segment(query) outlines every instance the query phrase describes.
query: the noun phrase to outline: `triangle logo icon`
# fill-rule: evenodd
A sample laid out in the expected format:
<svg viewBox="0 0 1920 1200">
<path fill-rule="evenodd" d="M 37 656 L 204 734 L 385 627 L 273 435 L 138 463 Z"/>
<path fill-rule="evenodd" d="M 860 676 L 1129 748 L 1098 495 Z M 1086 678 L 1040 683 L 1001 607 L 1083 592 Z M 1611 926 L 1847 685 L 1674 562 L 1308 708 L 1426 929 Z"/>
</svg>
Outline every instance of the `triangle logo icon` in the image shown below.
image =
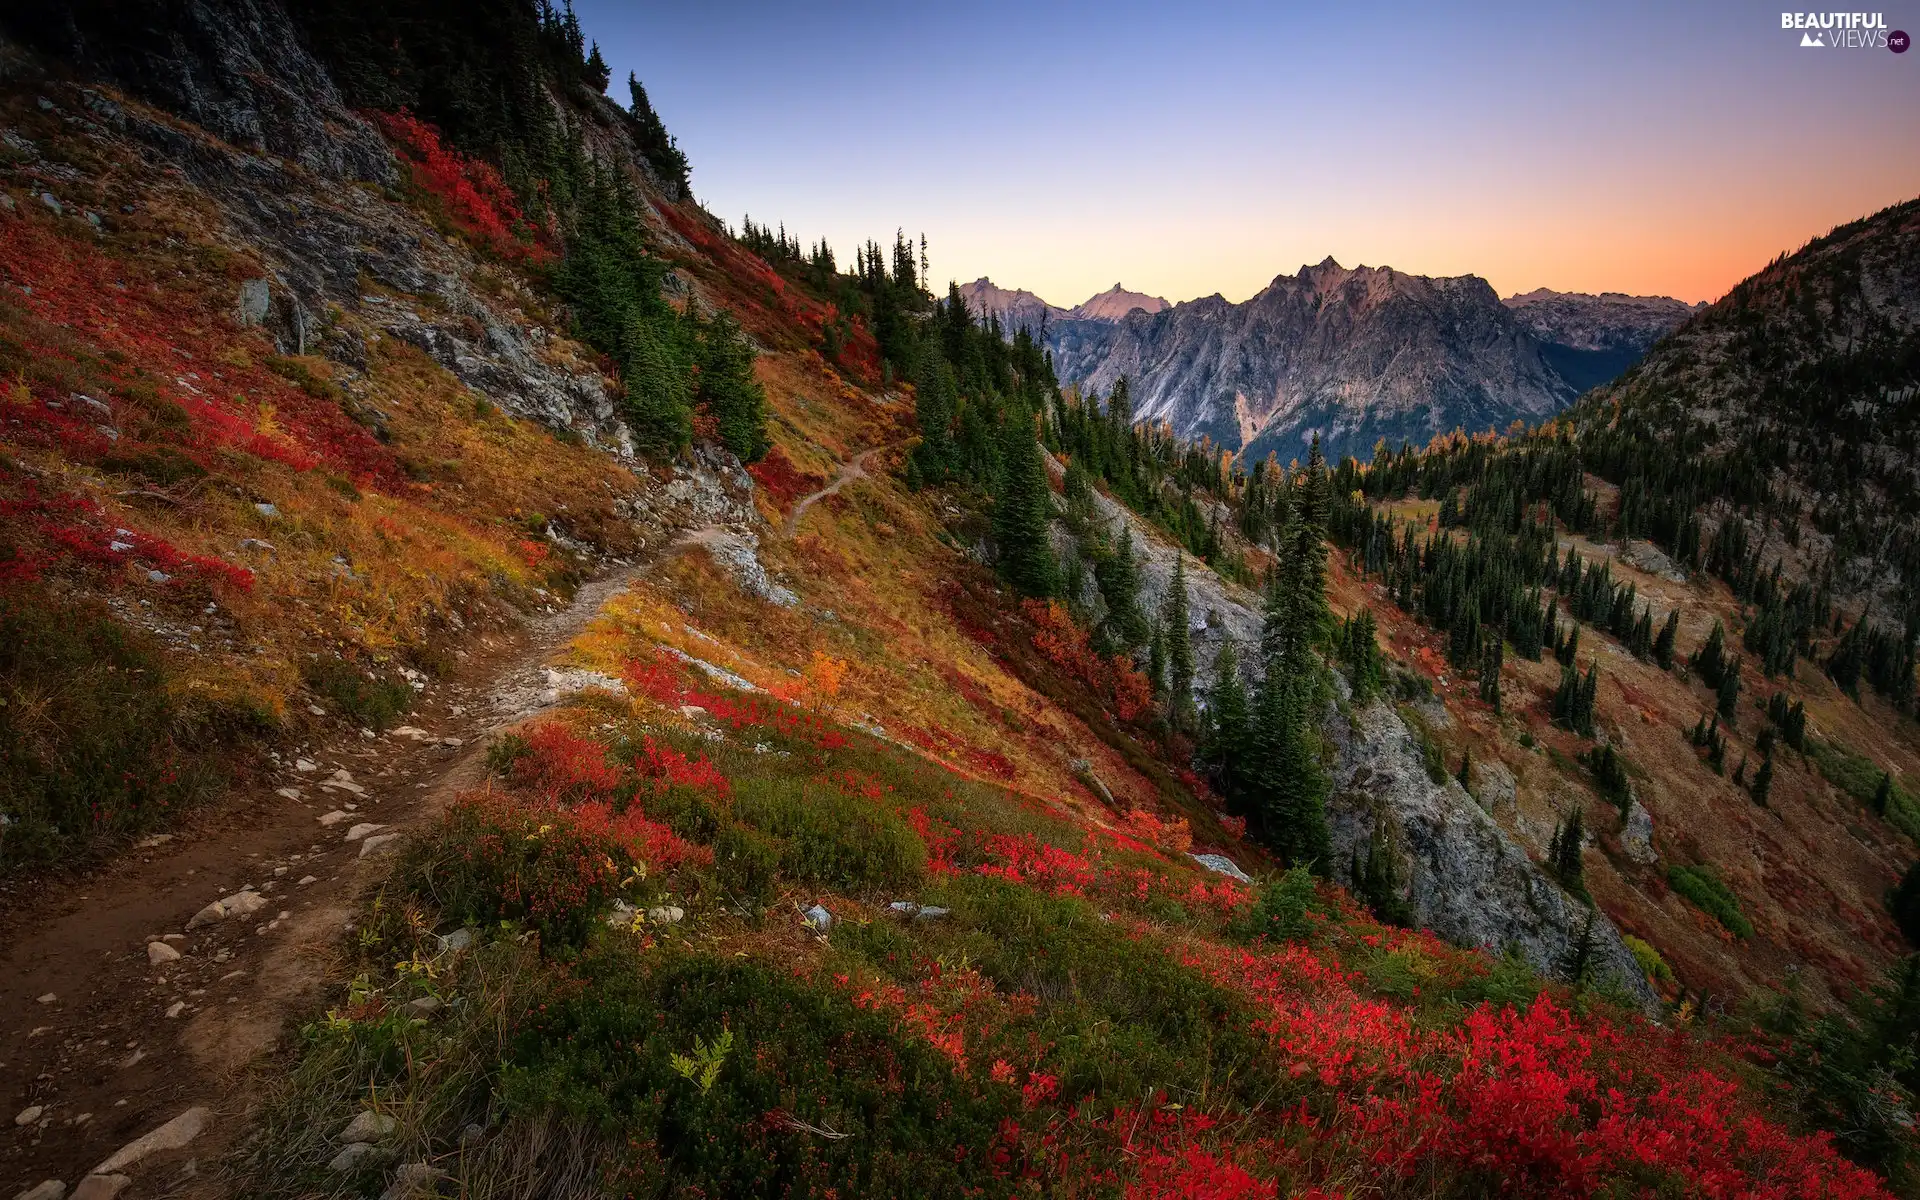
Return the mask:
<svg viewBox="0 0 1920 1200">
<path fill-rule="evenodd" d="M 1824 48 L 1823 35 L 1819 35 L 1810 32 L 1803 33 L 1803 37 L 1800 43 L 1800 47 L 1811 47 Z"/>
</svg>

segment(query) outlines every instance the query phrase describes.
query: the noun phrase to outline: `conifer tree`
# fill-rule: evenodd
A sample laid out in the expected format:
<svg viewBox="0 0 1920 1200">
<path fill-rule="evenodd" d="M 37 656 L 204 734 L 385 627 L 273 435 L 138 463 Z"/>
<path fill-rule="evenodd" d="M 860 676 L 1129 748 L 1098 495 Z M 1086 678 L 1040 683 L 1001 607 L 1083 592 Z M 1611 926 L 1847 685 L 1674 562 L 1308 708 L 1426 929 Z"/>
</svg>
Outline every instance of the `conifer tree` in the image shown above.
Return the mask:
<svg viewBox="0 0 1920 1200">
<path fill-rule="evenodd" d="M 746 464 L 764 456 L 769 446 L 766 427 L 764 387 L 754 377 L 753 366 L 757 352 L 745 336 L 737 320 L 724 309 L 707 322 L 702 332 L 700 371 L 698 382 L 699 400 L 714 420 L 720 442 Z"/>
<path fill-rule="evenodd" d="M 1763 759 L 1751 785 L 1751 794 L 1753 801 L 1763 807 L 1767 805 L 1774 776 L 1774 761 L 1770 756 Z"/>
<path fill-rule="evenodd" d="M 1710 688 L 1719 689 L 1726 666 L 1724 646 L 1725 638 L 1723 624 L 1717 619 L 1708 639 L 1690 659 L 1690 666 Z"/>
<path fill-rule="evenodd" d="M 1237 656 L 1229 640 L 1222 647 L 1216 660 L 1214 679 L 1208 693 L 1208 724 L 1203 746 L 1205 759 L 1211 768 L 1220 792 L 1232 811 L 1245 815 L 1254 750 L 1252 720 L 1247 693 L 1240 678 Z"/>
<path fill-rule="evenodd" d="M 1594 933 L 1595 909 L 1589 908 L 1580 932 L 1570 945 L 1566 956 L 1561 965 L 1562 975 L 1577 989 L 1584 989 L 1592 973 L 1596 948 L 1596 941 Z"/>
<path fill-rule="evenodd" d="M 1059 593 L 1060 572 L 1048 534 L 1053 505 L 1042 450 L 1034 436 L 1032 415 L 1017 405 L 1007 415 L 1003 432 L 1003 476 L 994 504 L 994 529 L 1002 575 L 1019 593 L 1032 597 L 1050 597 Z"/>
<path fill-rule="evenodd" d="M 1377 625 L 1370 609 L 1364 609 L 1346 622 L 1342 630 L 1340 641 L 1341 660 L 1346 669 L 1353 703 L 1357 706 L 1365 706 L 1378 694 L 1382 681 L 1381 661 L 1377 641 Z"/>
<path fill-rule="evenodd" d="M 1503 663 L 1503 639 L 1497 634 L 1490 639 L 1481 661 L 1478 689 L 1480 699 L 1491 707 L 1496 714 L 1501 711 L 1500 677 Z"/>
<path fill-rule="evenodd" d="M 1151 622 L 1148 645 L 1149 653 L 1147 670 L 1150 683 L 1156 698 L 1164 699 L 1167 690 L 1166 677 L 1166 650 L 1164 629 L 1158 621 Z"/>
<path fill-rule="evenodd" d="M 1125 527 L 1115 551 L 1095 559 L 1094 575 L 1107 608 L 1104 629 L 1109 644 L 1129 652 L 1144 643 L 1148 632 L 1146 619 L 1138 604 L 1138 573 L 1131 528 Z"/>
<path fill-rule="evenodd" d="M 1192 695 L 1195 666 L 1191 637 L 1189 599 L 1184 568 L 1184 554 L 1176 554 L 1176 561 L 1162 609 L 1161 624 L 1165 641 L 1169 718 L 1176 729 L 1191 730 L 1194 716 Z"/>
<path fill-rule="evenodd" d="M 1653 638 L 1653 659 L 1661 665 L 1661 670 L 1670 670 L 1674 661 L 1674 637 L 1680 636 L 1680 608 L 1667 613 L 1667 624 L 1661 625 L 1661 636 Z"/>
<path fill-rule="evenodd" d="M 1716 688 L 1717 696 L 1717 711 L 1726 721 L 1729 726 L 1737 725 L 1737 702 L 1739 690 L 1740 665 L 1738 661 L 1723 661 L 1720 677 Z"/>
<path fill-rule="evenodd" d="M 953 427 L 957 410 L 956 389 L 952 369 L 943 358 L 930 352 L 922 355 L 922 367 L 915 397 L 915 412 L 920 440 L 913 450 L 911 459 L 921 479 L 928 485 L 937 486 L 947 481 L 955 467 L 956 453 L 953 437 Z"/>
<path fill-rule="evenodd" d="M 1891 803 L 1892 797 L 1892 782 L 1890 773 L 1883 772 L 1872 800 L 1872 808 L 1878 815 L 1885 816 Z"/>
<path fill-rule="evenodd" d="M 1567 820 L 1557 825 L 1549 844 L 1547 857 L 1549 869 L 1567 889 L 1578 894 L 1584 894 L 1582 849 L 1584 840 L 1584 809 L 1576 807 Z"/>
</svg>

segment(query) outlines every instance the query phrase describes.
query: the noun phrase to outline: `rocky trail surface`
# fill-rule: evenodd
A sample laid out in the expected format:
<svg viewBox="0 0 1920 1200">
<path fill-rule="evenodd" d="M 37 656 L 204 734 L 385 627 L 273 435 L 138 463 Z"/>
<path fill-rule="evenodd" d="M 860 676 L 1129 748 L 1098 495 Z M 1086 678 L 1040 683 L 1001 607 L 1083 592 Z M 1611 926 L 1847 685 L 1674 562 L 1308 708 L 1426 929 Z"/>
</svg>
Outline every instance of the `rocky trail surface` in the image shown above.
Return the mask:
<svg viewBox="0 0 1920 1200">
<path fill-rule="evenodd" d="M 408 722 L 379 736 L 362 730 L 285 757 L 277 770 L 178 827 L 70 877 L 47 879 L 0 897 L 0 1116 L 0 1195 L 49 1198 L 225 1194 L 217 1172 L 206 1167 L 234 1144 L 257 1097 L 256 1065 L 296 1022 L 314 1013 L 361 894 L 408 829 L 484 778 L 487 735 L 575 690 L 569 671 L 549 666 L 557 654 L 635 574 L 627 567 L 583 585 L 569 604 L 534 616 L 516 635 L 479 640 L 458 676 L 426 685 Z"/>
</svg>

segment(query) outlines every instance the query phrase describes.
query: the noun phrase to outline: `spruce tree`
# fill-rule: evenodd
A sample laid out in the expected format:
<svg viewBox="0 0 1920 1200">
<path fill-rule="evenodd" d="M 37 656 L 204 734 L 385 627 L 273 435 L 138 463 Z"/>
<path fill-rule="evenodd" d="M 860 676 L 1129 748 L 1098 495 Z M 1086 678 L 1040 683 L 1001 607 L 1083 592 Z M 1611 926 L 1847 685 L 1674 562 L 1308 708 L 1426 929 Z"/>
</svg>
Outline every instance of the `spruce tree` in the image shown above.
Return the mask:
<svg viewBox="0 0 1920 1200">
<path fill-rule="evenodd" d="M 1208 724 L 1203 746 L 1204 758 L 1212 769 L 1216 782 L 1231 811 L 1245 815 L 1253 757 L 1252 715 L 1246 690 L 1240 678 L 1236 652 L 1230 641 L 1223 645 L 1216 660 L 1214 678 L 1208 694 Z"/>
<path fill-rule="evenodd" d="M 1041 448 L 1034 436 L 1032 415 L 1016 404 L 1006 416 L 1002 442 L 1004 464 L 999 492 L 994 501 L 994 525 L 1001 575 L 1022 595 L 1045 598 L 1059 594 L 1060 570 L 1051 548 L 1048 528 L 1052 513 L 1052 498 Z"/>
<path fill-rule="evenodd" d="M 1711 688 L 1718 690 L 1726 667 L 1724 645 L 1725 638 L 1723 624 L 1717 619 L 1708 639 L 1690 659 L 1690 664 L 1697 675 Z"/>
<path fill-rule="evenodd" d="M 1113 552 L 1095 560 L 1094 575 L 1107 608 L 1104 627 L 1109 643 L 1123 650 L 1130 651 L 1144 643 L 1148 632 L 1146 619 L 1138 604 L 1138 571 L 1131 528 L 1123 528 L 1119 544 Z"/>
<path fill-rule="evenodd" d="M 953 427 L 957 411 L 956 390 L 952 369 L 944 359 L 930 351 L 922 355 L 922 368 L 915 396 L 915 412 L 920 440 L 912 452 L 912 461 L 917 467 L 920 478 L 928 485 L 937 486 L 946 482 L 954 469 L 957 457 L 953 436 Z"/>
<path fill-rule="evenodd" d="M 1592 973 L 1596 948 L 1594 930 L 1596 910 L 1589 908 L 1580 932 L 1569 946 L 1567 953 L 1560 965 L 1564 978 L 1577 989 L 1584 989 Z"/>
<path fill-rule="evenodd" d="M 1729 726 L 1737 725 L 1737 702 L 1739 690 L 1740 665 L 1738 661 L 1723 661 L 1720 677 L 1716 686 L 1717 711 L 1726 721 Z"/>
<path fill-rule="evenodd" d="M 1750 790 L 1753 801 L 1763 807 L 1767 805 L 1774 776 L 1774 765 L 1772 757 L 1765 757 L 1756 773 Z"/>
<path fill-rule="evenodd" d="M 1478 689 L 1480 699 L 1491 707 L 1496 714 L 1501 711 L 1500 679 L 1503 662 L 1503 640 L 1497 634 L 1490 638 L 1481 662 Z"/>
<path fill-rule="evenodd" d="M 1195 667 L 1191 638 L 1188 594 L 1184 569 L 1184 554 L 1176 553 L 1176 562 L 1162 610 L 1161 625 L 1165 642 L 1169 716 L 1176 729 L 1191 729 L 1192 691 Z"/>
<path fill-rule="evenodd" d="M 699 402 L 714 420 L 719 441 L 746 464 L 763 457 L 768 449 L 764 388 L 754 376 L 753 364 L 757 353 L 732 314 L 722 309 L 707 324 L 702 332 L 700 370 L 698 381 Z"/>
</svg>

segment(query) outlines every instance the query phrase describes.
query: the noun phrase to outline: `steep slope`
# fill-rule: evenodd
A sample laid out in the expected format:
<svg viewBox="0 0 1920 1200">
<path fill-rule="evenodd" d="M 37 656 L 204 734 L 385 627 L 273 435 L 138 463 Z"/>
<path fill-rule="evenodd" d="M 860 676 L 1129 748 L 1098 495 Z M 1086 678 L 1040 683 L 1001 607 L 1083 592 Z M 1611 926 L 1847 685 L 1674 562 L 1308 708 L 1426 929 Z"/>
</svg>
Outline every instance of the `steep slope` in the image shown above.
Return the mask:
<svg viewBox="0 0 1920 1200">
<path fill-rule="evenodd" d="M 1785 560 L 1792 576 L 1810 574 L 1827 561 L 1841 587 L 1874 596 L 1883 622 L 1905 624 L 1920 573 L 1920 465 L 1915 462 L 1915 439 L 1920 433 L 1920 201 L 1909 201 L 1839 228 L 1770 264 L 1659 345 L 1621 380 L 1590 398 L 1573 416 L 1584 428 L 1611 429 L 1625 444 L 1609 452 L 1608 473 L 1618 479 L 1638 471 L 1630 460 L 1655 441 L 1675 445 L 1717 467 L 1698 494 L 1740 509 L 1767 561 Z"/>
<path fill-rule="evenodd" d="M 1539 344 L 1549 364 L 1579 393 L 1617 378 L 1660 338 L 1706 307 L 1705 302 L 1691 306 L 1672 298 L 1631 296 L 1619 293 L 1585 294 L 1556 292 L 1543 288 L 1505 298 L 1504 302 Z"/>
<path fill-rule="evenodd" d="M 1062 381 L 1106 394 L 1122 376 L 1129 378 L 1136 416 L 1169 423 L 1184 438 L 1208 437 L 1255 460 L 1273 451 L 1284 462 L 1302 456 L 1316 431 L 1331 454 L 1369 454 L 1376 440 L 1423 442 L 1452 428 L 1503 429 L 1515 420 L 1537 422 L 1562 408 L 1574 395 L 1487 284 L 1476 277 L 1431 279 L 1380 268 L 1345 269 L 1331 259 L 1276 280 L 1244 304 L 1232 305 L 1215 295 L 1156 314 L 1133 314 L 1114 324 L 1078 321 L 1055 324 L 1048 339 Z"/>
</svg>

